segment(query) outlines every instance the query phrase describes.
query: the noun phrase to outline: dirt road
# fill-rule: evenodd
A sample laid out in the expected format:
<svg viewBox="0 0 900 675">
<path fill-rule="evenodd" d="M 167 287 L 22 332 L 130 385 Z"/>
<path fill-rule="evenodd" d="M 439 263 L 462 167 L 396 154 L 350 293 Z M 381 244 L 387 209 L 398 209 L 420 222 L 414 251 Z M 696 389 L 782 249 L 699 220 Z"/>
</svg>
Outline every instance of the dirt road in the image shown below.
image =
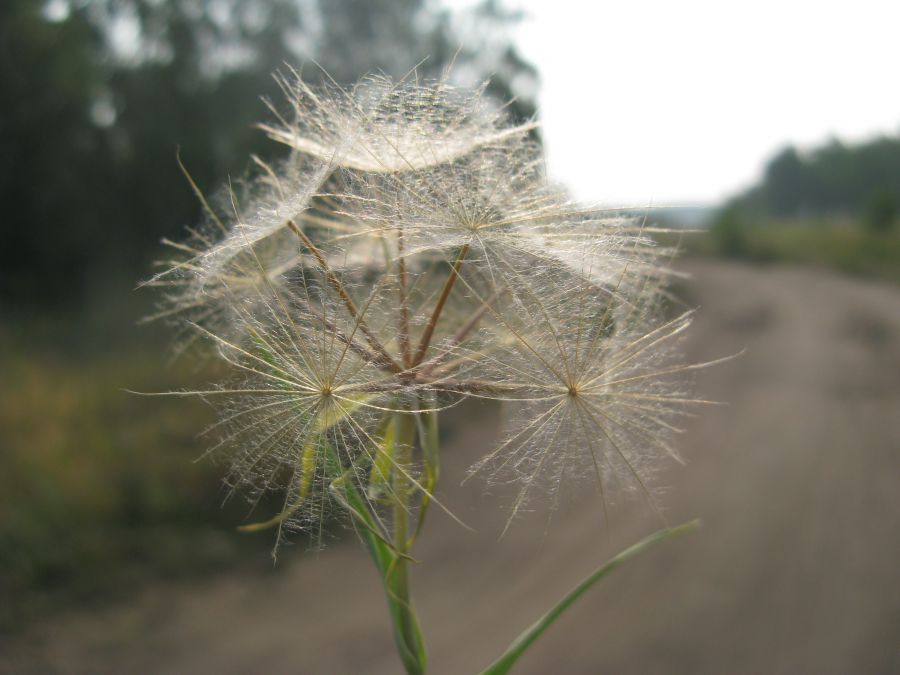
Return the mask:
<svg viewBox="0 0 900 675">
<path fill-rule="evenodd" d="M 698 394 L 730 405 L 702 410 L 679 442 L 688 464 L 666 474 L 671 490 L 664 501 L 670 523 L 701 517 L 703 530 L 654 551 L 616 573 L 574 607 L 521 662 L 519 673 L 900 673 L 900 289 L 807 270 L 693 262 L 685 296 L 701 310 L 686 346 L 690 359 L 705 360 L 747 349 L 743 357 L 700 374 L 695 385 Z M 17 672 L 314 673 L 399 673 L 380 587 L 361 547 L 349 541 L 312 556 L 297 548 L 285 550 L 278 574 L 217 578 L 191 586 L 168 586 L 141 592 L 130 603 L 96 612 L 76 611 L 41 625 L 17 641 L 6 657 Z M 646 507 L 619 507 L 608 535 L 599 526 L 600 506 L 588 492 L 567 502 L 551 517 L 540 511 L 519 520 L 506 538 L 498 542 L 508 494 L 482 496 L 480 483 L 457 484 L 492 430 L 488 410 L 471 410 L 446 446 L 442 498 L 478 531 L 467 532 L 436 511 L 415 553 L 423 563 L 414 570 L 413 582 L 434 673 L 471 673 L 486 665 L 520 631 L 599 562 L 659 524 Z"/>
</svg>

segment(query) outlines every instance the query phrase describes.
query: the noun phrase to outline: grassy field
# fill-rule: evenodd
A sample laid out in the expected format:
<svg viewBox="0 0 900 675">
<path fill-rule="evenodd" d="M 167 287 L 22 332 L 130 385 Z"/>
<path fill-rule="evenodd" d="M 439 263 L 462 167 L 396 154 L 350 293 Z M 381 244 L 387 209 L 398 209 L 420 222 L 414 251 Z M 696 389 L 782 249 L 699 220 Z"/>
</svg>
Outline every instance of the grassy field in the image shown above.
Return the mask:
<svg viewBox="0 0 900 675">
<path fill-rule="evenodd" d="M 194 462 L 206 442 L 196 434 L 213 419 L 210 410 L 198 400 L 138 397 L 122 390 L 165 391 L 204 381 L 205 374 L 165 364 L 164 345 L 104 350 L 102 336 L 94 336 L 94 348 L 85 350 L 66 342 L 71 324 L 51 319 L 36 327 L 33 322 L 5 323 L 0 339 L 0 429 L 0 598 L 0 632 L 12 629 L 59 606 L 113 597 L 150 579 L 173 578 L 224 567 L 248 555 L 266 555 L 271 538 L 235 535 L 233 527 L 245 517 L 249 506 L 239 499 L 221 506 L 226 496 L 221 484 L 221 468 L 210 461 Z"/>
<path fill-rule="evenodd" d="M 763 263 L 774 262 L 788 262 L 806 264 L 832 269 L 858 276 L 900 282 L 900 227 L 886 232 L 874 232 L 854 222 L 842 220 L 811 221 L 797 220 L 746 223 L 732 220 L 715 223 L 708 233 L 694 235 L 685 239 L 687 253 L 709 256 L 723 256 Z"/>
</svg>

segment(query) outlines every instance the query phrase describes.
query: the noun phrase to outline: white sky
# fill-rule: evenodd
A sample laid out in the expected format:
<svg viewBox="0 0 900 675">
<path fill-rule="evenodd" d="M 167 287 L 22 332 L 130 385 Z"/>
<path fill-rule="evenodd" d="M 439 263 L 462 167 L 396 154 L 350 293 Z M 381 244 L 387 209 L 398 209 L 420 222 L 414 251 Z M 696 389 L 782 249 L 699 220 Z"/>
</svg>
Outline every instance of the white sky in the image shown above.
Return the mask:
<svg viewBox="0 0 900 675">
<path fill-rule="evenodd" d="M 779 0 L 748 2 L 677 0 L 664 1 L 508 0 L 508 6 L 524 8 L 531 16 L 515 32 L 521 53 L 539 68 L 541 76 L 540 111 L 551 174 L 570 187 L 579 199 L 636 206 L 713 203 L 756 180 L 766 159 L 789 141 L 808 148 L 834 135 L 845 140 L 860 140 L 881 133 L 900 133 L 900 0 L 807 1 Z M 461 7 L 471 4 L 468 0 L 450 0 L 448 6 Z"/>
</svg>

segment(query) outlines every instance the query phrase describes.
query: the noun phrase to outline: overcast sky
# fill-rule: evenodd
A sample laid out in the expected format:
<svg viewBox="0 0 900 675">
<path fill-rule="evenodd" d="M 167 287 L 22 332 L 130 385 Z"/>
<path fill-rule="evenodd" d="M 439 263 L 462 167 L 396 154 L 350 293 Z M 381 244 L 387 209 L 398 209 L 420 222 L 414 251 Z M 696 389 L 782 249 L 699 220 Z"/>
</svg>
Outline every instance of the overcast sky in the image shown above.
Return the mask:
<svg viewBox="0 0 900 675">
<path fill-rule="evenodd" d="M 508 0 L 507 5 L 525 9 L 531 16 L 515 32 L 520 50 L 541 72 L 540 110 L 551 173 L 570 187 L 579 199 L 619 204 L 649 205 L 714 203 L 755 181 L 765 160 L 789 141 L 809 148 L 833 136 L 856 141 L 881 133 L 898 134 L 900 125 L 900 0 L 819 1 L 761 0 L 754 2 L 675 1 Z M 468 6 L 468 0 L 449 0 L 450 7 Z"/>
</svg>

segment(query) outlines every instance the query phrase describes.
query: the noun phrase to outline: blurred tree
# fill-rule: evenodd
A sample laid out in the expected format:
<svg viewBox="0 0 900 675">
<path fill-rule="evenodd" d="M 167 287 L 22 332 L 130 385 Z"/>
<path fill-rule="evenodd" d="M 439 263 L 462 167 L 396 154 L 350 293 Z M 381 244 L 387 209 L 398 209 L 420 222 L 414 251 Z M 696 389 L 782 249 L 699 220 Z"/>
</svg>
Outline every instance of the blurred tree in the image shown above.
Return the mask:
<svg viewBox="0 0 900 675">
<path fill-rule="evenodd" d="M 4 239 L 0 249 L 0 294 L 6 298 L 39 297 L 62 291 L 84 268 L 91 253 L 85 243 L 96 235 L 100 215 L 94 195 L 103 183 L 91 164 L 104 153 L 105 138 L 89 116 L 99 81 L 97 55 L 99 39 L 83 12 L 73 12 L 65 21 L 51 22 L 42 13 L 40 5 L 32 0 L 5 0 L 0 6 L 0 187 Z"/>
<path fill-rule="evenodd" d="M 283 65 L 313 58 L 340 83 L 351 83 L 367 72 L 381 71 L 399 78 L 426 56 L 419 72 L 435 76 L 455 58 L 458 72 L 477 80 L 492 75 L 491 89 L 503 102 L 517 94 L 512 113 L 523 118 L 534 114 L 536 73 L 496 29 L 518 19 L 493 0 L 488 0 L 474 12 L 485 29 L 462 50 L 452 15 L 424 0 L 47 0 L 6 0 L 0 4 L 0 180 L 0 202 L 4 215 L 4 246 L 0 247 L 0 301 L 7 306 L 37 301 L 67 303 L 118 276 L 134 281 L 135 270 L 146 269 L 147 259 L 160 237 L 172 235 L 199 219 L 199 206 L 175 165 L 176 145 L 182 145 L 184 162 L 203 189 L 217 186 L 225 174 L 243 174 L 250 153 L 271 157 L 280 150 L 252 128 L 253 123 L 267 116 L 259 96 L 278 101 L 279 93 L 270 73 Z M 307 68 L 304 75 L 314 80 L 326 77 L 318 68 Z"/>
<path fill-rule="evenodd" d="M 483 0 L 474 8 L 465 26 L 456 32 L 465 34 L 466 38 L 460 49 L 459 61 L 470 68 L 475 80 L 481 80 L 490 75 L 487 92 L 498 100 L 508 104 L 508 109 L 513 117 L 523 121 L 535 117 L 539 78 L 536 68 L 520 55 L 507 30 L 522 21 L 525 17 L 523 10 L 509 10 L 498 0 Z M 533 135 L 539 140 L 537 129 Z"/>
<path fill-rule="evenodd" d="M 710 228 L 710 232 L 715 242 L 717 250 L 723 255 L 731 257 L 744 257 L 747 253 L 746 230 L 746 224 L 743 220 L 741 213 L 738 209 L 731 207 L 722 211 L 715 220 Z"/>
<path fill-rule="evenodd" d="M 866 206 L 864 214 L 864 224 L 875 232 L 886 232 L 892 229 L 900 214 L 900 208 L 896 194 L 883 189 L 873 192 Z"/>
<path fill-rule="evenodd" d="M 107 217 L 120 225 L 108 232 L 127 269 L 138 269 L 160 237 L 177 234 L 185 224 L 198 221 L 200 208 L 175 164 L 176 144 L 183 145 L 183 159 L 197 182 L 204 187 L 217 186 L 225 173 L 242 174 L 250 153 L 271 155 L 276 149 L 251 125 L 264 113 L 259 96 L 277 96 L 278 88 L 268 75 L 292 55 L 288 45 L 289 32 L 303 26 L 298 5 L 291 0 L 221 0 L 214 2 L 195 0 L 106 0 L 93 3 L 93 19 L 104 34 L 109 73 L 104 85 L 103 100 L 108 101 L 114 120 L 107 129 L 112 151 L 108 160 L 115 197 L 108 203 L 116 210 Z M 101 279 L 119 270 L 100 269 Z M 132 40 L 124 43 L 121 34 L 132 34 Z"/>
<path fill-rule="evenodd" d="M 792 147 L 782 150 L 772 158 L 765 168 L 763 180 L 756 186 L 731 200 L 724 208 L 722 214 L 735 210 L 757 219 L 764 218 L 826 217 L 837 216 L 856 218 L 875 217 L 876 212 L 883 212 L 886 219 L 891 203 L 900 204 L 900 137 L 882 137 L 856 145 L 849 145 L 833 140 L 823 146 L 802 154 Z"/>
<path fill-rule="evenodd" d="M 454 54 L 447 30 L 447 13 L 438 11 L 425 13 L 422 0 L 332 0 L 318 3 L 320 29 L 314 34 L 315 57 L 335 80 L 341 83 L 352 83 L 366 72 L 381 72 L 397 78 L 406 74 L 416 62 L 410 62 L 411 55 L 417 55 L 417 59 L 428 57 L 418 68 L 422 74 L 436 76 Z"/>
<path fill-rule="evenodd" d="M 810 184 L 810 174 L 807 167 L 801 159 L 795 148 L 789 147 L 779 153 L 767 164 L 764 175 L 766 206 L 774 212 L 785 215 L 796 215 L 809 200 L 810 194 L 814 189 Z"/>
</svg>

